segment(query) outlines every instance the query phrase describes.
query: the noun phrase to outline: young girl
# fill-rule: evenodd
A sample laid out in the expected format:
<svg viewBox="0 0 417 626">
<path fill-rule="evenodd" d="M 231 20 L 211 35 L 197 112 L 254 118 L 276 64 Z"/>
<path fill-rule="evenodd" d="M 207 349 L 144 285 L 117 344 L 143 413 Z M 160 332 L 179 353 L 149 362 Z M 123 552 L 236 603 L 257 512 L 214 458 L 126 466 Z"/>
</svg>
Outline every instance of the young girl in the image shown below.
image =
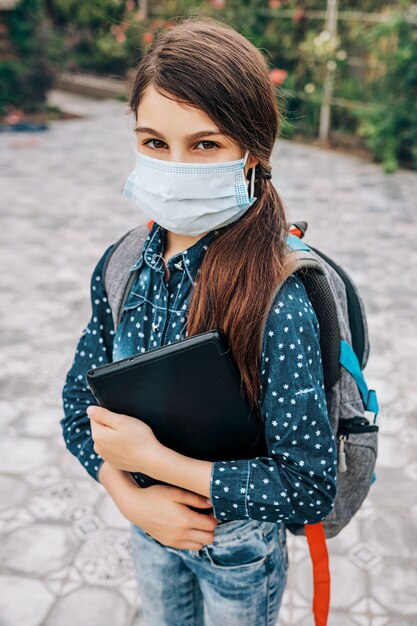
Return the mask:
<svg viewBox="0 0 417 626">
<path fill-rule="evenodd" d="M 332 508 L 336 492 L 336 446 L 327 413 L 317 319 L 301 279 L 293 271 L 285 240 L 289 227 L 282 202 L 270 179 L 270 158 L 278 132 L 279 112 L 266 61 L 260 51 L 231 27 L 208 18 L 186 18 L 158 36 L 138 65 L 129 104 L 135 120 L 135 169 L 128 178 L 124 192 L 151 220 L 151 229 L 132 269 L 136 276 L 115 332 L 102 278 L 103 265 L 112 245 L 100 257 L 91 279 L 92 316 L 81 337 L 63 389 L 64 417 L 61 422 L 67 446 L 94 479 L 101 482 L 131 525 L 132 556 L 145 618 L 149 626 L 233 625 L 252 626 L 275 625 L 287 579 L 288 559 L 284 523 L 308 524 L 322 521 Z M 143 421 L 98 407 L 85 381 L 87 369 L 164 345 L 213 328 L 224 330 L 249 399 L 263 420 L 268 456 L 211 462 L 186 457 L 162 445 Z M 141 488 L 134 479 L 134 472 L 142 472 L 167 483 Z M 207 508 L 207 515 L 189 507 Z M 266 326 L 262 336 L 262 320 L 266 314 Z M 277 284 L 286 281 L 274 297 Z"/>
</svg>

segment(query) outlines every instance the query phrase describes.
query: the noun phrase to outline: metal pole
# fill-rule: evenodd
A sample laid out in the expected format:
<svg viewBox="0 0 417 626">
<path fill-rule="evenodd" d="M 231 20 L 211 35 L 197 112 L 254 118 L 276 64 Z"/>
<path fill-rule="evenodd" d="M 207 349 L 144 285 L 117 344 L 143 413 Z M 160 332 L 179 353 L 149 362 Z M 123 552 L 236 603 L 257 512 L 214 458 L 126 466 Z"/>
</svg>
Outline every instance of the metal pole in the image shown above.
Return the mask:
<svg viewBox="0 0 417 626">
<path fill-rule="evenodd" d="M 320 118 L 319 139 L 321 144 L 328 145 L 331 120 L 331 101 L 333 93 L 334 81 L 334 72 L 326 67 L 323 89 L 323 98 L 320 113 Z M 326 23 L 326 29 L 332 36 L 336 35 L 337 30 L 338 8 L 338 0 L 327 0 Z"/>
<path fill-rule="evenodd" d="M 142 14 L 143 15 L 143 19 L 148 19 L 149 15 L 149 4 L 150 0 L 139 0 L 139 3 Z"/>
</svg>

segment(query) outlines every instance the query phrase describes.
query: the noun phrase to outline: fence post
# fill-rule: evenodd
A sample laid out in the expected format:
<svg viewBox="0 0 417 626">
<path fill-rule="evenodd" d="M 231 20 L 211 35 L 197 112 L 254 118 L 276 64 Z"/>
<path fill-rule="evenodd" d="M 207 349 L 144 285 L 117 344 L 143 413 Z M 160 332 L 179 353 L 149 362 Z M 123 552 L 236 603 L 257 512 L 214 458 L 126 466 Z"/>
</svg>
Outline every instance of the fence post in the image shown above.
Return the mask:
<svg viewBox="0 0 417 626">
<path fill-rule="evenodd" d="M 139 5 L 142 12 L 143 18 L 144 19 L 148 19 L 149 15 L 149 8 L 150 10 L 149 4 L 149 0 L 139 0 Z"/>
<path fill-rule="evenodd" d="M 323 91 L 323 98 L 320 111 L 319 141 L 323 145 L 328 145 L 331 122 L 331 100 L 333 95 L 334 77 L 334 71 L 328 69 L 326 64 Z M 326 21 L 326 29 L 332 36 L 335 36 L 337 31 L 338 7 L 338 0 L 327 0 Z"/>
</svg>

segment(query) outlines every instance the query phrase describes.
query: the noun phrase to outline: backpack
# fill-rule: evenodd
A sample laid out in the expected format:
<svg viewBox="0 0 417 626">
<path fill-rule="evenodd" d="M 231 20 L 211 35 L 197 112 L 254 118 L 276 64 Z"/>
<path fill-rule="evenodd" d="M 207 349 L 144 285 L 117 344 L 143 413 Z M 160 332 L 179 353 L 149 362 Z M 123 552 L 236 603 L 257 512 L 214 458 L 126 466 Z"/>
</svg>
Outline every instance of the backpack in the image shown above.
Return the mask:
<svg viewBox="0 0 417 626">
<path fill-rule="evenodd" d="M 285 527 L 294 535 L 306 535 L 313 564 L 314 591 L 313 610 L 316 626 L 326 626 L 330 595 L 330 579 L 326 539 L 336 536 L 348 523 L 359 509 L 376 479 L 375 468 L 377 453 L 377 436 L 379 427 L 376 423 L 378 404 L 375 390 L 368 388 L 362 371 L 368 362 L 370 346 L 364 304 L 356 286 L 346 271 L 322 252 L 302 241 L 308 225 L 306 221 L 292 224 L 286 240 L 289 254 L 295 255 L 295 271 L 302 280 L 318 319 L 320 330 L 320 342 L 326 399 L 329 418 L 337 445 L 337 489 L 333 508 L 324 520 L 318 523 L 302 525 L 285 522 Z M 119 324 L 123 307 L 135 278 L 135 272 L 128 271 L 137 260 L 153 222 L 139 226 L 127 232 L 115 243 L 106 259 L 103 269 L 103 277 L 115 330 Z M 272 295 L 272 302 L 283 283 L 279 283 Z M 269 308 L 266 309 L 263 321 L 265 325 Z"/>
</svg>

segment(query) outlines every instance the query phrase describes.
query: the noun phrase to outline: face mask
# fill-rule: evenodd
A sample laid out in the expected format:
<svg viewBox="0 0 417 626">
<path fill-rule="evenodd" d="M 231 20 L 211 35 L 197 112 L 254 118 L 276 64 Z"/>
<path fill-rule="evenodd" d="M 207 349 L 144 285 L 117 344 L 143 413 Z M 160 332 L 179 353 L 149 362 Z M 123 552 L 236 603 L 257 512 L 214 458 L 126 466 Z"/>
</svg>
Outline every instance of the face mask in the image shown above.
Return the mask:
<svg viewBox="0 0 417 626">
<path fill-rule="evenodd" d="M 253 196 L 254 190 L 255 167 L 252 168 L 251 183 L 251 194 L 249 198 L 244 168 L 249 152 L 242 159 L 218 163 L 178 163 L 165 161 L 144 155 L 134 149 L 136 157 L 135 168 L 128 177 L 122 194 L 133 201 L 145 214 L 167 230 L 180 234 L 197 235 L 225 226 L 239 219 L 257 199 Z"/>
</svg>

